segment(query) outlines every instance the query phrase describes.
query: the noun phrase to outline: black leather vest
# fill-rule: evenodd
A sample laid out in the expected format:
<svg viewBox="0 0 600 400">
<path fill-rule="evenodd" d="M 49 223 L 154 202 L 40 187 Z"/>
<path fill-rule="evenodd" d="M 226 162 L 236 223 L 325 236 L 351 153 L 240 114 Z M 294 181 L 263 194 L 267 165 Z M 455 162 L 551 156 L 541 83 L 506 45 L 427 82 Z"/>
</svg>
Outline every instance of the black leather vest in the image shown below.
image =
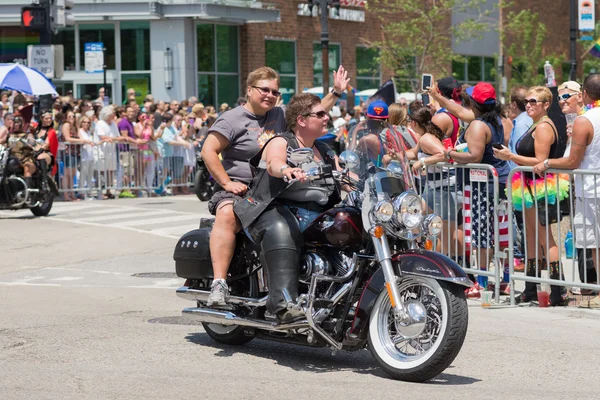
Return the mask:
<svg viewBox="0 0 600 400">
<path fill-rule="evenodd" d="M 255 176 L 251 182 L 244 198 L 234 203 L 234 210 L 244 229 L 251 225 L 267 208 L 279 195 L 289 187 L 289 184 L 281 178 L 277 178 L 270 175 L 267 170 L 259 167 L 263 152 L 269 142 L 278 137 L 283 137 L 287 142 L 289 148 L 294 149 L 300 148 L 299 144 L 295 136 L 292 132 L 288 131 L 270 139 L 256 155 L 251 158 L 249 162 Z M 335 156 L 332 150 L 324 143 L 317 140 L 315 146 L 323 158 L 323 162 L 334 170 L 336 170 Z M 341 200 L 339 185 L 336 184 L 336 188 L 333 192 L 324 208 L 331 208 Z"/>
</svg>

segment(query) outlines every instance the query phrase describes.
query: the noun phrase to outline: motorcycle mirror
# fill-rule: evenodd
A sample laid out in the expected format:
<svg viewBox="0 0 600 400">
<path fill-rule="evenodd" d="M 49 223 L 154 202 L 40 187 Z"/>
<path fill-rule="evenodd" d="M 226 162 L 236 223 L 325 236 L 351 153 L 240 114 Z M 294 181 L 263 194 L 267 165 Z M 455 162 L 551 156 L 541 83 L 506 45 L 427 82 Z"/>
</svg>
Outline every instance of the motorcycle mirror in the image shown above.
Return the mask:
<svg viewBox="0 0 600 400">
<path fill-rule="evenodd" d="M 310 148 L 301 148 L 297 149 L 293 149 L 289 157 L 290 162 L 294 164 L 294 165 L 298 165 L 311 162 L 314 160 L 314 151 Z"/>
<path fill-rule="evenodd" d="M 399 162 L 400 161 L 394 160 L 392 160 L 389 164 L 387 168 L 388 172 L 389 172 L 395 176 L 400 176 L 404 175 L 404 171 L 402 167 Z"/>
<path fill-rule="evenodd" d="M 338 161 L 341 168 L 351 170 L 357 167 L 360 163 L 360 159 L 358 155 L 354 152 L 350 150 L 347 150 L 342 152 L 338 158 Z"/>
</svg>

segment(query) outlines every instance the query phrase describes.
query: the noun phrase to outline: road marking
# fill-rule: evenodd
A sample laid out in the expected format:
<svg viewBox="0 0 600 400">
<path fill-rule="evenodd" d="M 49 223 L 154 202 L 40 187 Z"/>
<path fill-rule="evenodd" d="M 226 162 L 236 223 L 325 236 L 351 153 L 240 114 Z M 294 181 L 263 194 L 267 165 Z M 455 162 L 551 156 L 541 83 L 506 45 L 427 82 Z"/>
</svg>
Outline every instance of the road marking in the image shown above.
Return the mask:
<svg viewBox="0 0 600 400">
<path fill-rule="evenodd" d="M 181 235 L 192 230 L 199 229 L 199 223 L 195 223 L 197 224 L 181 225 L 177 226 L 168 228 L 155 229 L 151 230 L 151 232 L 159 234 L 172 235 Z"/>
<path fill-rule="evenodd" d="M 156 210 L 150 211 L 142 209 L 138 209 L 138 212 L 132 214 L 131 211 L 127 211 L 131 214 L 126 215 L 122 215 L 117 213 L 108 213 L 100 216 L 81 218 L 77 218 L 77 221 L 88 222 L 98 222 L 118 219 L 120 220 L 132 218 L 145 217 L 169 214 L 169 210 Z M 112 223 L 107 222 L 108 225 Z"/>
<path fill-rule="evenodd" d="M 187 215 L 182 215 L 160 218 L 140 220 L 127 221 L 116 223 L 107 224 L 108 226 L 115 227 L 129 227 L 149 225 L 154 225 L 171 222 L 182 221 L 189 221 L 197 218 L 199 223 L 200 216 L 192 214 Z"/>
</svg>

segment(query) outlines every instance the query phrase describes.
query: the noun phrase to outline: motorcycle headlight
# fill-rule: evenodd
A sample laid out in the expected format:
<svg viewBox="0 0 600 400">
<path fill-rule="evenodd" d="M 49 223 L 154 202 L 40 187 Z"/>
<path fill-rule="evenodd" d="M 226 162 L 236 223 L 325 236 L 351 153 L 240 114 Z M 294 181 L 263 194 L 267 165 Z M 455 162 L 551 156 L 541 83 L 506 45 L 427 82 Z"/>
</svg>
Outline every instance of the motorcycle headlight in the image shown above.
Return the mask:
<svg viewBox="0 0 600 400">
<path fill-rule="evenodd" d="M 385 223 L 389 222 L 392 218 L 394 214 L 394 208 L 391 202 L 385 201 L 379 201 L 375 206 L 373 210 L 373 214 L 376 219 L 380 222 Z"/>
<path fill-rule="evenodd" d="M 403 227 L 410 230 L 417 228 L 421 223 L 423 219 L 423 207 L 421 198 L 413 192 L 404 192 L 395 199 L 394 198 L 393 204 L 395 212 L 395 216 L 396 222 L 400 224 Z"/>
<path fill-rule="evenodd" d="M 426 235 L 435 236 L 440 234 L 443 226 L 441 217 L 434 214 L 429 214 L 423 221 L 423 230 Z"/>
</svg>

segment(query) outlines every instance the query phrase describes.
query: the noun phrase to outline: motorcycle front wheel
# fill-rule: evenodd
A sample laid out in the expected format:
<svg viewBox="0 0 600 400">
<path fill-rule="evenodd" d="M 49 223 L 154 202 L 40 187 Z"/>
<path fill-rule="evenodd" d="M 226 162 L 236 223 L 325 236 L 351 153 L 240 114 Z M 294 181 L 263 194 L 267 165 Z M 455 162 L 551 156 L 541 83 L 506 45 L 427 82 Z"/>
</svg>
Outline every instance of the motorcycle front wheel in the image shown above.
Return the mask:
<svg viewBox="0 0 600 400">
<path fill-rule="evenodd" d="M 30 208 L 30 212 L 31 211 L 33 215 L 41 217 L 43 216 L 47 216 L 51 210 L 53 203 L 54 198 L 51 194 L 48 199 L 45 202 L 38 206 Z"/>
<path fill-rule="evenodd" d="M 206 168 L 199 168 L 196 172 L 194 182 L 194 191 L 200 201 L 208 201 L 212 197 L 214 190 L 214 184 L 211 180 L 210 174 Z"/>
<path fill-rule="evenodd" d="M 371 352 L 384 371 L 395 379 L 412 382 L 423 382 L 433 378 L 445 370 L 452 362 L 460 351 L 466 335 L 468 320 L 468 310 L 463 287 L 429 278 L 412 276 L 402 278 L 398 283 L 399 293 L 405 305 L 411 303 L 414 309 L 422 311 L 424 315 L 421 324 L 408 325 L 395 319 L 387 290 L 382 290 L 375 304 L 370 318 L 368 339 Z"/>
</svg>

